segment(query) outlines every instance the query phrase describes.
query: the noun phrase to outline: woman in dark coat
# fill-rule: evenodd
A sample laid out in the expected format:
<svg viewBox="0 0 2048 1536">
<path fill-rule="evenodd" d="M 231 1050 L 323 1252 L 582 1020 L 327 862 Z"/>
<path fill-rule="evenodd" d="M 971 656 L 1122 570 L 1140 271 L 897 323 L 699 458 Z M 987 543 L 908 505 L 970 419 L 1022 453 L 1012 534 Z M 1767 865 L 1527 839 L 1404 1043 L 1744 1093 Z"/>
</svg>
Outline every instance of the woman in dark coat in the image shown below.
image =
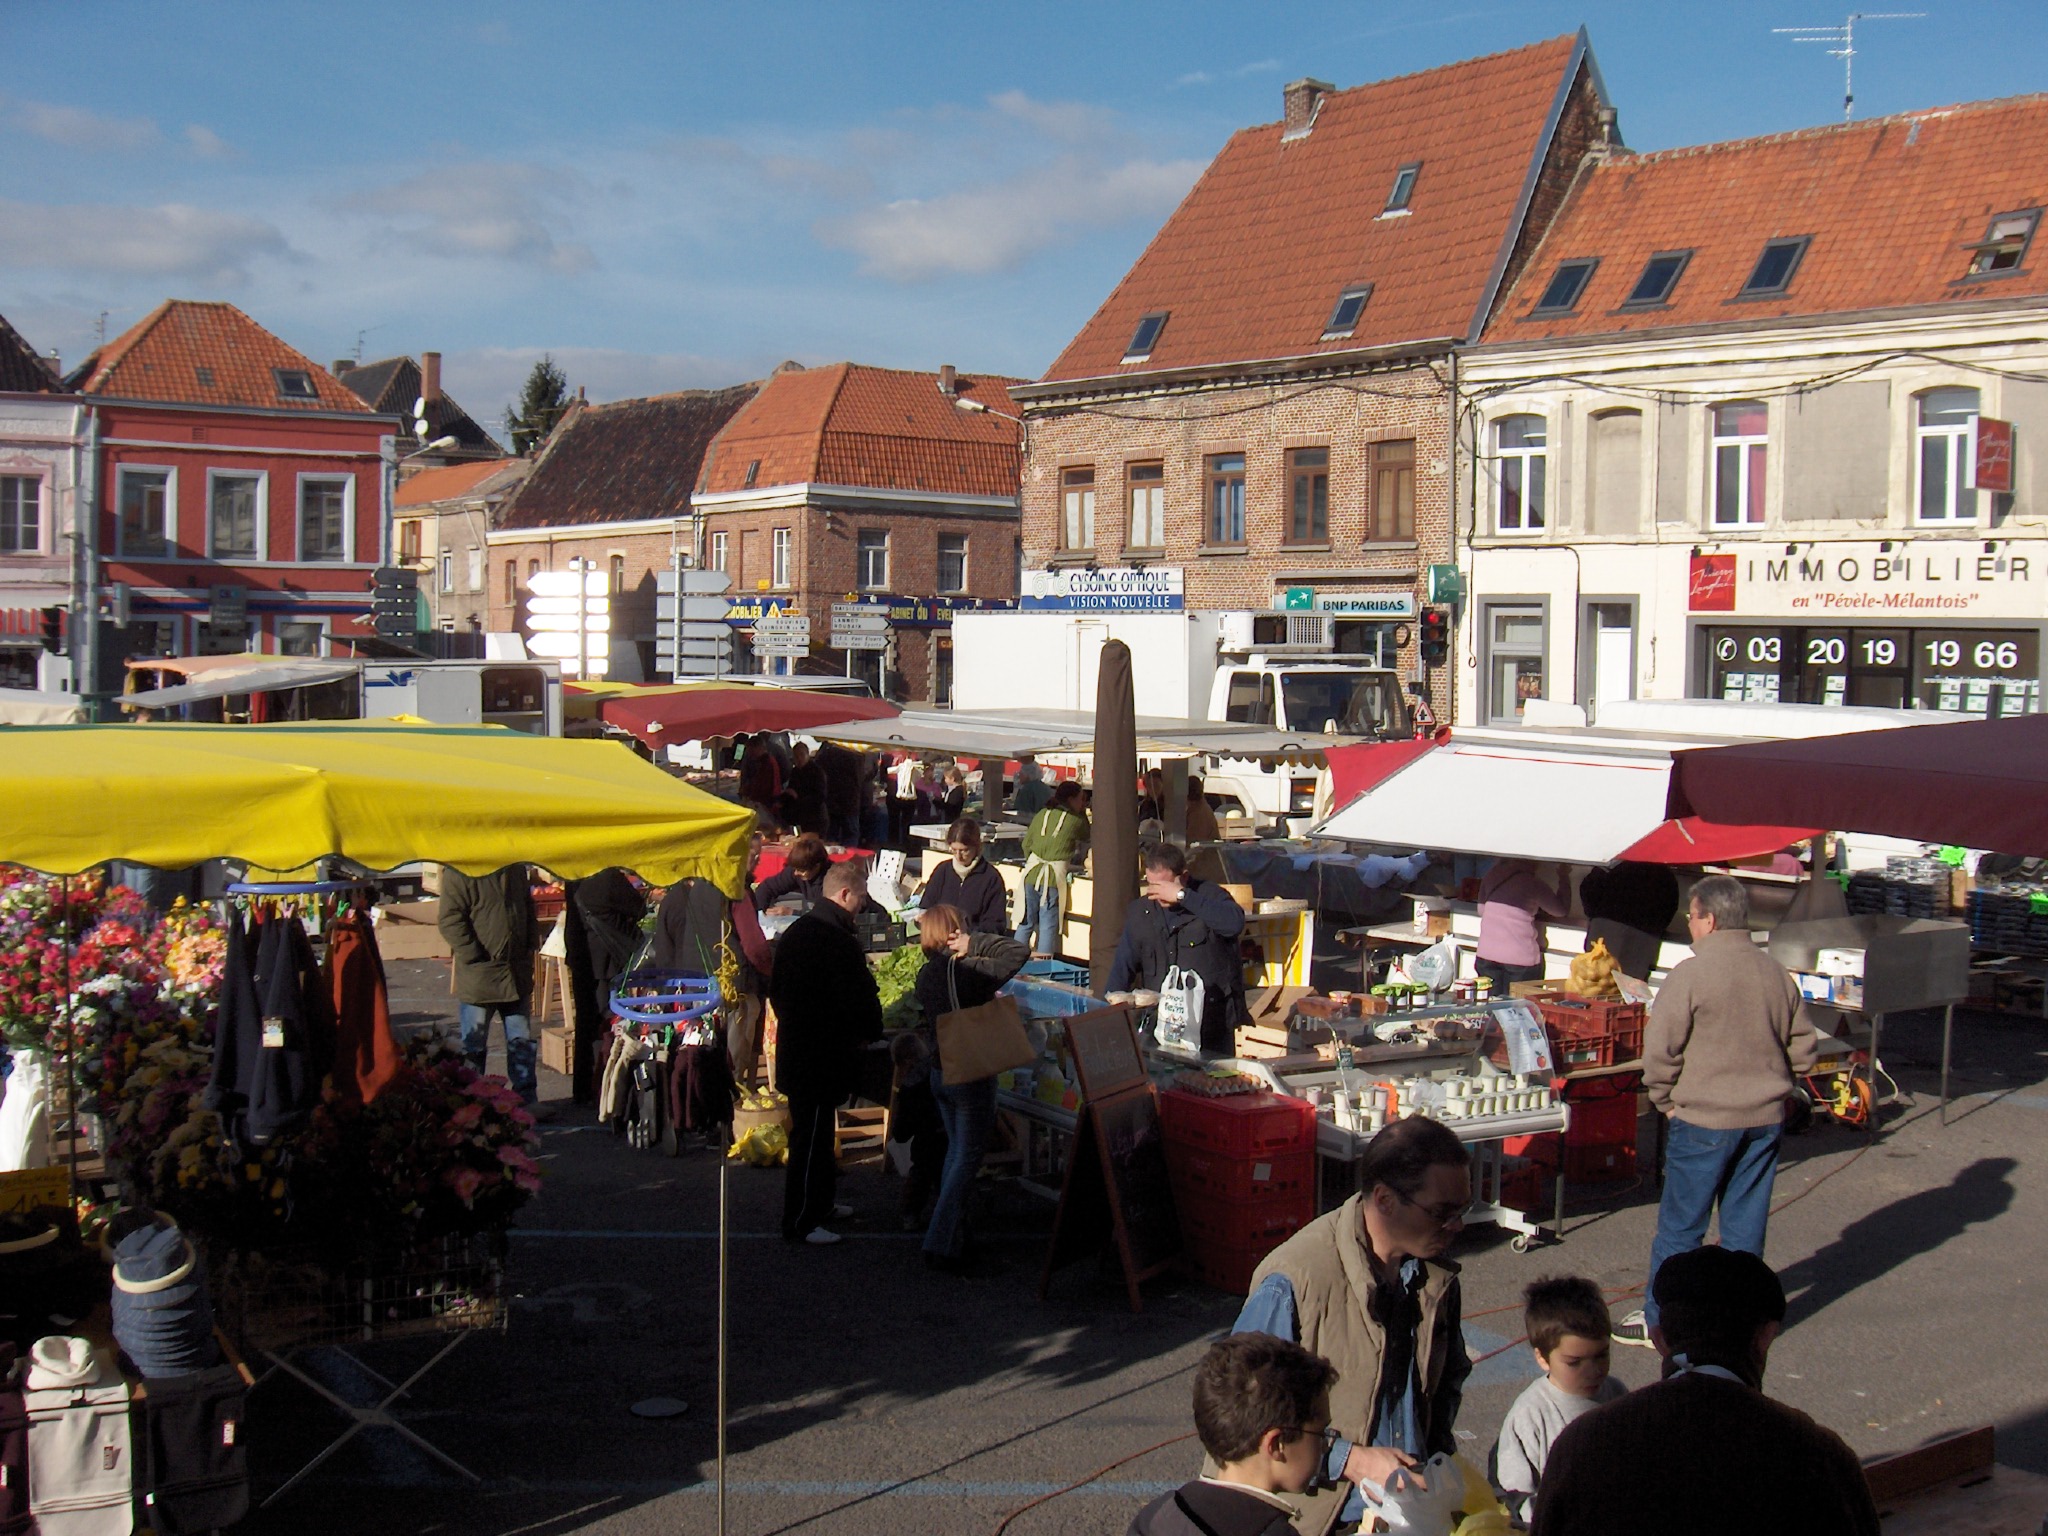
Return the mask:
<svg viewBox="0 0 2048 1536">
<path fill-rule="evenodd" d="M 993 1077 L 957 1084 L 946 1083 L 936 1043 L 936 1021 L 945 1013 L 990 1002 L 1029 957 L 1029 947 L 1003 934 L 968 932 L 963 914 L 955 907 L 940 905 L 926 909 L 920 921 L 920 944 L 927 958 L 914 986 L 925 1030 L 932 1036 L 931 1086 L 947 1131 L 947 1157 L 922 1251 L 927 1266 L 949 1273 L 966 1273 L 967 1203 L 995 1124 L 997 1084 Z"/>
<path fill-rule="evenodd" d="M 981 824 L 971 817 L 953 821 L 947 832 L 948 861 L 933 872 L 924 888 L 922 903 L 927 909 L 941 905 L 955 906 L 963 913 L 968 933 L 1009 933 L 1008 896 L 1000 871 L 983 857 Z"/>
</svg>

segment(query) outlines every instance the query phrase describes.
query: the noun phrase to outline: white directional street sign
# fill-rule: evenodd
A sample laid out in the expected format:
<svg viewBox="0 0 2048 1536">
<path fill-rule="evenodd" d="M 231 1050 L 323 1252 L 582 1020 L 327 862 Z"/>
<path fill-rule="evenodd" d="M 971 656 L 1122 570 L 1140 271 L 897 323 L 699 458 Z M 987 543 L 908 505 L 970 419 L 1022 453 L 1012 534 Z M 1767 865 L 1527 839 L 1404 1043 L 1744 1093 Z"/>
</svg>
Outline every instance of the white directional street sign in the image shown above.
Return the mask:
<svg viewBox="0 0 2048 1536">
<path fill-rule="evenodd" d="M 859 614 L 849 614 L 834 612 L 831 621 L 831 628 L 834 633 L 855 633 L 886 634 L 889 620 L 879 613 Z"/>
<path fill-rule="evenodd" d="M 808 645 L 810 638 L 810 618 L 803 615 L 770 615 L 756 620 L 754 630 L 757 644 L 764 640 L 774 638 L 800 642 Z"/>
</svg>

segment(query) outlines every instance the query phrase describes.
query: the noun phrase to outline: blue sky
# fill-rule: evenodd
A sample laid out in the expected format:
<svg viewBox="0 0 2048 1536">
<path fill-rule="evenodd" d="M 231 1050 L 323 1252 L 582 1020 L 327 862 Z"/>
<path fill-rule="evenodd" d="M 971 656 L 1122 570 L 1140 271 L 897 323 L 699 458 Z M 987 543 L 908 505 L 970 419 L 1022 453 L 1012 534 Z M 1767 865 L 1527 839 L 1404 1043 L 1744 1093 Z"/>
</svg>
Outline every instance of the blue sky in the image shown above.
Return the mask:
<svg viewBox="0 0 2048 1536">
<path fill-rule="evenodd" d="M 543 350 L 600 399 L 756 377 L 786 358 L 1038 375 L 1093 310 L 1232 130 L 1278 117 L 1281 83 L 1307 74 L 1349 86 L 1588 27 L 1627 142 L 1644 149 L 1769 133 L 1840 118 L 1841 62 L 1770 29 L 1840 24 L 1843 0 L 1723 0 L 1720 4 L 1382 3 L 1275 0 L 984 4 L 497 0 L 488 5 L 282 0 L 0 0 L 0 314 L 68 364 L 90 347 L 102 310 L 111 336 L 166 297 L 227 299 L 318 360 L 442 350 L 449 389 L 489 425 Z M 2048 8 L 2038 0 L 1907 0 L 1929 16 L 1858 29 L 1857 115 L 2048 89 Z"/>
</svg>

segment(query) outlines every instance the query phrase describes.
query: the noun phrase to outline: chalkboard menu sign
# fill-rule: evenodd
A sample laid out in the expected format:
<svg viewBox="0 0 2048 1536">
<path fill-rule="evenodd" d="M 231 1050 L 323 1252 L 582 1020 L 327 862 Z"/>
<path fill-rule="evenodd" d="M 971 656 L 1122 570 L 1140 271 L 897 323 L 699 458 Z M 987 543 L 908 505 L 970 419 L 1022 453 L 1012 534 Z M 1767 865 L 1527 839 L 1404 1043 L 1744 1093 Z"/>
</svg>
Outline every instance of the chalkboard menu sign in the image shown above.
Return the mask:
<svg viewBox="0 0 2048 1536">
<path fill-rule="evenodd" d="M 1066 1018 L 1063 1022 L 1067 1043 L 1077 1071 L 1082 1099 L 1093 1101 L 1149 1082 L 1138 1039 L 1135 1015 L 1128 1007 L 1119 1005 Z"/>
<path fill-rule="evenodd" d="M 1073 1260 L 1101 1252 L 1105 1244 L 1113 1244 L 1121 1264 L 1132 1310 L 1142 1310 L 1139 1283 L 1167 1269 L 1181 1249 L 1181 1236 L 1169 1178 L 1157 1101 L 1148 1080 L 1101 1098 L 1083 1104 L 1039 1290 L 1041 1300 L 1048 1292 L 1054 1270 Z"/>
</svg>

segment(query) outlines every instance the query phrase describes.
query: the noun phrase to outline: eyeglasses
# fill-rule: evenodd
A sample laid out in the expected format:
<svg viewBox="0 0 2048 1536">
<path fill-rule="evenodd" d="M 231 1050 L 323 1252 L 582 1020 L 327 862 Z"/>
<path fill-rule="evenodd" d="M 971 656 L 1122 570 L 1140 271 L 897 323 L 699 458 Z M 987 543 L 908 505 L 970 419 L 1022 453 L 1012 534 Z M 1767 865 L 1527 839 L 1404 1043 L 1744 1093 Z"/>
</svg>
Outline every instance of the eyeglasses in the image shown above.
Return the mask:
<svg viewBox="0 0 2048 1536">
<path fill-rule="evenodd" d="M 1435 1224 L 1444 1227 L 1462 1223 L 1467 1207 L 1465 1202 L 1424 1205 L 1398 1189 L 1388 1185 L 1399 1200 L 1421 1212 Z"/>
<path fill-rule="evenodd" d="M 1291 1439 L 1298 1436 L 1313 1435 L 1322 1442 L 1325 1455 L 1331 1452 L 1343 1437 L 1340 1430 L 1333 1424 L 1316 1431 L 1311 1431 L 1299 1426 L 1291 1427 L 1282 1427 L 1282 1432 Z"/>
</svg>

